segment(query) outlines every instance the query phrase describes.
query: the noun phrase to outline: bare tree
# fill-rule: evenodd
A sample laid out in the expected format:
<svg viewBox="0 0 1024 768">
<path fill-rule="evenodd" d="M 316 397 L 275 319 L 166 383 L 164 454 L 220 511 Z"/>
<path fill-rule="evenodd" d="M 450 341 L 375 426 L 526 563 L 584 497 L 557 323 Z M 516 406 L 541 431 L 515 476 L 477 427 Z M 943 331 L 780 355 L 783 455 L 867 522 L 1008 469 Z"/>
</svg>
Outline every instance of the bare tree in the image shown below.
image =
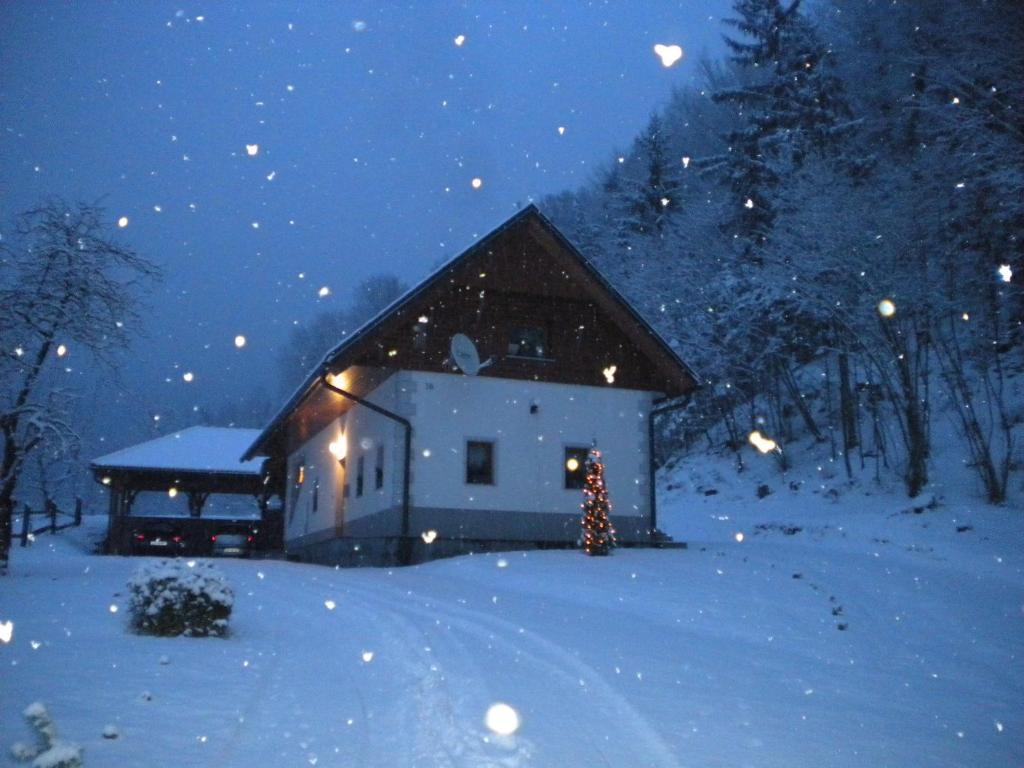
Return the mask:
<svg viewBox="0 0 1024 768">
<path fill-rule="evenodd" d="M 15 495 L 32 452 L 42 449 L 58 456 L 76 444 L 57 361 L 67 355 L 84 355 L 106 366 L 114 366 L 117 351 L 124 348 L 138 315 L 137 293 L 143 285 L 159 277 L 158 268 L 115 240 L 101 208 L 94 205 L 70 204 L 54 198 L 16 217 L 11 242 L 0 243 L 0 441 L 0 573 L 6 572 Z"/>
</svg>

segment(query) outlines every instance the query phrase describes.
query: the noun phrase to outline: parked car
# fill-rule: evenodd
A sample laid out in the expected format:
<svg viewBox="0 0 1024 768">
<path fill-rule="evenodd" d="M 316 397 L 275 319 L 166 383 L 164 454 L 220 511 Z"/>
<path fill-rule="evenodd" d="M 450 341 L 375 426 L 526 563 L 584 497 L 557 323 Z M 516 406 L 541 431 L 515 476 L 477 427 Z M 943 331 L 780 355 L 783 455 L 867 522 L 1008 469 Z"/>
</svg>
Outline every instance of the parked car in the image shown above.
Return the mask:
<svg viewBox="0 0 1024 768">
<path fill-rule="evenodd" d="M 171 523 L 155 523 L 132 531 L 132 553 L 137 554 L 160 554 L 170 556 L 182 555 L 188 546 L 183 532 L 181 528 Z"/>
<path fill-rule="evenodd" d="M 248 557 L 251 553 L 254 536 L 250 533 L 241 533 L 233 531 L 217 533 L 211 537 L 212 545 L 212 555 L 220 556 Z"/>
</svg>

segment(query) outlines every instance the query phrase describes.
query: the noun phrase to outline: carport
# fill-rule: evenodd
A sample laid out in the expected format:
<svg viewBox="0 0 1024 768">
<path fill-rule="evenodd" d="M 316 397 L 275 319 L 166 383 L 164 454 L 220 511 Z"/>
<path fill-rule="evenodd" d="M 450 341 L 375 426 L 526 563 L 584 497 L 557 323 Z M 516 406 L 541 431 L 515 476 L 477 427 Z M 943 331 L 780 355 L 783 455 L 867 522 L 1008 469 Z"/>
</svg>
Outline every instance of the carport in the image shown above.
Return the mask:
<svg viewBox="0 0 1024 768">
<path fill-rule="evenodd" d="M 96 459 L 90 465 L 94 478 L 110 491 L 109 519 L 106 549 L 109 554 L 130 554 L 132 531 L 155 521 L 173 520 L 185 531 L 190 551 L 199 554 L 217 529 L 255 527 L 258 531 L 255 545 L 258 550 L 278 549 L 281 545 L 280 503 L 271 508 L 271 497 L 281 496 L 283 474 L 261 458 L 243 462 L 239 459 L 259 434 L 259 430 L 197 426 L 134 445 Z M 250 517 L 210 518 L 202 516 L 208 500 L 214 493 L 252 497 L 256 514 Z M 133 514 L 133 507 L 140 493 L 159 493 L 172 499 L 183 496 L 187 502 L 187 515 L 171 517 Z"/>
</svg>

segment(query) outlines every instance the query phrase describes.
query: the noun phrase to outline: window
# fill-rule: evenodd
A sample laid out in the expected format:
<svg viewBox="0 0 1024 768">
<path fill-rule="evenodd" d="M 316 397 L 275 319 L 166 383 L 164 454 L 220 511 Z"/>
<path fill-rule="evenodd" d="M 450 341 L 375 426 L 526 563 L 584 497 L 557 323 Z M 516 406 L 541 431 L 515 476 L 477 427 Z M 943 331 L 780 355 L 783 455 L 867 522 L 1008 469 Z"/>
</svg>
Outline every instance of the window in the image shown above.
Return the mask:
<svg viewBox="0 0 1024 768">
<path fill-rule="evenodd" d="M 383 488 L 384 482 L 384 445 L 378 445 L 376 451 L 375 480 L 375 488 L 379 490 Z"/>
<path fill-rule="evenodd" d="M 516 357 L 545 358 L 549 357 L 545 330 L 537 327 L 518 327 L 513 329 L 508 346 L 508 354 Z"/>
<path fill-rule="evenodd" d="M 356 490 L 356 496 L 360 498 L 363 494 L 364 486 L 364 474 L 365 456 L 359 456 L 357 463 Z"/>
<path fill-rule="evenodd" d="M 584 488 L 586 475 L 585 466 L 589 451 L 587 447 L 565 447 L 564 458 L 564 488 L 577 490 Z"/>
<path fill-rule="evenodd" d="M 289 490 L 288 515 L 289 524 L 294 518 L 295 512 L 300 490 L 305 478 L 305 473 L 304 458 L 300 458 L 295 468 L 295 474 Z"/>
<path fill-rule="evenodd" d="M 477 441 L 468 441 L 466 451 L 466 483 L 472 484 L 494 485 L 493 442 Z"/>
</svg>

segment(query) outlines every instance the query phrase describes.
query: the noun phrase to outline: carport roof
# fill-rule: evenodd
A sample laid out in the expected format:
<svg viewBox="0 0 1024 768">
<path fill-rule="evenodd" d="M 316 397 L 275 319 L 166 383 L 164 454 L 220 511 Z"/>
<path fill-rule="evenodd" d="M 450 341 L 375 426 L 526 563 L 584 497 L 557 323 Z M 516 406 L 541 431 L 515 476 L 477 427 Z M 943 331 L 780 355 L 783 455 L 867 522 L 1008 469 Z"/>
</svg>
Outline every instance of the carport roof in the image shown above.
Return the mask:
<svg viewBox="0 0 1024 768">
<path fill-rule="evenodd" d="M 257 429 L 196 426 L 128 447 L 93 460 L 91 465 L 94 471 L 113 470 L 138 470 L 184 474 L 261 476 L 263 457 L 242 462 L 240 458 L 261 432 Z"/>
</svg>

